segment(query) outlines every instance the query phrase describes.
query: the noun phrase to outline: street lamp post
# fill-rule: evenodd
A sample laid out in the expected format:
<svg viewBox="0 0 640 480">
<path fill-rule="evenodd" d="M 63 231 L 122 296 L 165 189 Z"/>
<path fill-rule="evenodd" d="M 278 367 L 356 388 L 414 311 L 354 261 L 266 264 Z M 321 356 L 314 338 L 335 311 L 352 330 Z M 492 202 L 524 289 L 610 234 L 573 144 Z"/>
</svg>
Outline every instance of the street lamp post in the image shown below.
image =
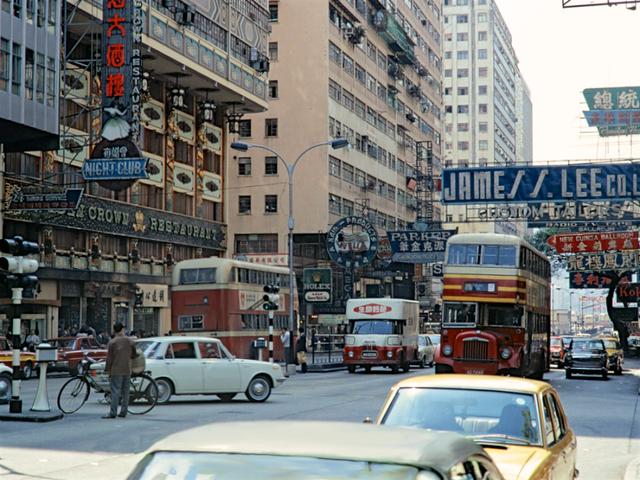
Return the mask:
<svg viewBox="0 0 640 480">
<path fill-rule="evenodd" d="M 289 328 L 293 333 L 295 329 L 294 302 L 293 286 L 295 282 L 295 276 L 293 262 L 293 232 L 295 224 L 293 212 L 293 176 L 297 165 L 306 153 L 313 149 L 323 146 L 330 146 L 334 149 L 338 149 L 346 147 L 349 143 L 347 139 L 342 138 L 338 138 L 333 140 L 319 143 L 310 146 L 301 152 L 292 164 L 287 163 L 279 153 L 267 146 L 255 144 L 249 144 L 241 142 L 233 142 L 230 148 L 240 151 L 246 151 L 250 148 L 255 148 L 264 150 L 273 154 L 282 162 L 286 169 L 288 177 L 288 256 L 289 281 Z"/>
</svg>

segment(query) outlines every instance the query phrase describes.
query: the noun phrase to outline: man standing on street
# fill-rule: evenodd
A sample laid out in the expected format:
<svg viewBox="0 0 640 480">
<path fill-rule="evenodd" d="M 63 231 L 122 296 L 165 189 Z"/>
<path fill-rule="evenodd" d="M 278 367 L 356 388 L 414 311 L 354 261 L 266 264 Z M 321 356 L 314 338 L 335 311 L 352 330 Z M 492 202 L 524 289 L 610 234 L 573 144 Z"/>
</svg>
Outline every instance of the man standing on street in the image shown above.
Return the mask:
<svg viewBox="0 0 640 480">
<path fill-rule="evenodd" d="M 281 332 L 280 338 L 284 348 L 284 358 L 285 366 L 289 362 L 291 358 L 290 353 L 291 348 L 290 341 L 290 335 L 289 331 L 285 328 L 283 328 Z"/>
<path fill-rule="evenodd" d="M 307 362 L 306 358 L 307 346 L 307 341 L 306 336 L 302 327 L 299 332 L 300 333 L 296 343 L 296 352 L 298 363 L 300 364 L 302 373 L 307 373 Z"/>
<path fill-rule="evenodd" d="M 115 337 L 109 341 L 107 348 L 108 352 L 105 371 L 110 377 L 111 398 L 110 413 L 101 418 L 115 418 L 117 413 L 117 409 L 120 402 L 122 403 L 119 416 L 126 417 L 128 409 L 129 395 L 129 386 L 132 369 L 132 359 L 137 356 L 134 341 L 124 335 L 124 326 L 120 323 L 116 323 L 114 326 Z"/>
</svg>

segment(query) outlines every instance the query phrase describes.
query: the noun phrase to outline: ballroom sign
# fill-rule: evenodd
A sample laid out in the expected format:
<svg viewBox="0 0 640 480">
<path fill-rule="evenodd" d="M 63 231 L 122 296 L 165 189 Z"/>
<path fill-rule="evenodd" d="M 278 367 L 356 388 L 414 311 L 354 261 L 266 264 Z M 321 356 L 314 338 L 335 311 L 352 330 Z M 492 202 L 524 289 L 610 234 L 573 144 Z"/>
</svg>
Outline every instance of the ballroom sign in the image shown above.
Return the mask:
<svg viewBox="0 0 640 480">
<path fill-rule="evenodd" d="M 11 219 L 56 226 L 72 229 L 104 233 L 155 241 L 172 243 L 218 250 L 226 250 L 226 225 L 209 221 L 156 210 L 120 202 L 84 195 L 77 209 L 61 214 L 51 214 L 44 211 L 7 211 L 6 216 Z"/>
<path fill-rule="evenodd" d="M 639 235 L 638 231 L 630 231 L 626 232 L 613 232 L 551 235 L 546 242 L 555 249 L 558 253 L 579 253 L 584 252 L 597 253 L 605 251 L 632 250 L 640 250 Z"/>
<path fill-rule="evenodd" d="M 452 169 L 443 169 L 442 178 L 442 203 L 458 204 L 520 202 L 554 202 L 591 200 L 595 201 L 632 199 L 640 196 L 640 164 L 628 163 L 611 163 L 607 164 L 590 164 L 538 167 L 495 167 Z"/>
</svg>

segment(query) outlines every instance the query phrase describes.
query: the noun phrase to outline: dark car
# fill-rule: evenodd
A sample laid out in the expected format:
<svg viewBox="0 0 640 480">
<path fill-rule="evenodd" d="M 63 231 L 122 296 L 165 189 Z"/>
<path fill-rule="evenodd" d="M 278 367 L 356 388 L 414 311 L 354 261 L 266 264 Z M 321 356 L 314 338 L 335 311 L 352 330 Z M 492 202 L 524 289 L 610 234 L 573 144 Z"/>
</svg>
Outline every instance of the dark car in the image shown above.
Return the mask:
<svg viewBox="0 0 640 480">
<path fill-rule="evenodd" d="M 608 378 L 608 373 L 609 363 L 607 353 L 604 342 L 600 339 L 584 338 L 573 338 L 564 357 L 565 370 L 567 379 L 571 379 L 573 375 L 577 373 L 581 374 L 600 375 L 604 381 Z"/>
</svg>

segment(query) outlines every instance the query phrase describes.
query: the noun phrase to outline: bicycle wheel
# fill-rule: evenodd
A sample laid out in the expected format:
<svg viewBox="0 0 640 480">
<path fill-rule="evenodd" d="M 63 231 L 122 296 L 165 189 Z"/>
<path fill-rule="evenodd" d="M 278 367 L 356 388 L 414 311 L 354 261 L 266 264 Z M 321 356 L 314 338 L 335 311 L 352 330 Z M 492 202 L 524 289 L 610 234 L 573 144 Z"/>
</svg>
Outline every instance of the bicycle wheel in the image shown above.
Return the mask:
<svg viewBox="0 0 640 480">
<path fill-rule="evenodd" d="M 58 394 L 57 403 L 59 409 L 66 414 L 72 414 L 81 408 L 89 397 L 90 391 L 90 386 L 83 377 L 75 377 L 67 381 L 63 386 Z"/>
<path fill-rule="evenodd" d="M 145 414 L 155 407 L 158 399 L 158 389 L 154 380 L 149 376 L 145 374 L 132 376 L 130 382 L 130 389 L 128 410 L 130 414 L 138 415 Z"/>
</svg>

